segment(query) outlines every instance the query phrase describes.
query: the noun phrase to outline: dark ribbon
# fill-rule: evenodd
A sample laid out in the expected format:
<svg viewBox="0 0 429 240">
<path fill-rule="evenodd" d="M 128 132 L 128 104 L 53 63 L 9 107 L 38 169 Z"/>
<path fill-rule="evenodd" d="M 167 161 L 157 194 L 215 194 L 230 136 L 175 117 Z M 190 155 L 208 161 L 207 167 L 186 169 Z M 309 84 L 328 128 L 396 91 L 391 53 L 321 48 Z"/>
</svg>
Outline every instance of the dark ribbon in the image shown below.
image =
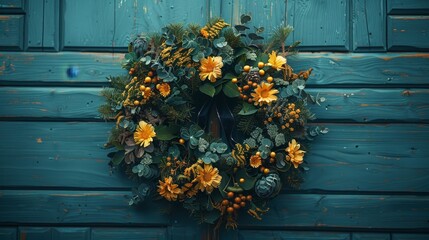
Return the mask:
<svg viewBox="0 0 429 240">
<path fill-rule="evenodd" d="M 213 109 L 216 113 L 216 117 L 220 124 L 221 130 L 221 136 L 224 136 L 230 148 L 233 148 L 236 142 L 233 137 L 235 121 L 234 116 L 227 103 L 226 96 L 221 93 L 215 97 L 206 102 L 201 108 L 198 113 L 197 122 L 202 128 L 206 130 L 210 128 L 209 124 L 212 119 L 210 119 L 210 114 Z"/>
</svg>

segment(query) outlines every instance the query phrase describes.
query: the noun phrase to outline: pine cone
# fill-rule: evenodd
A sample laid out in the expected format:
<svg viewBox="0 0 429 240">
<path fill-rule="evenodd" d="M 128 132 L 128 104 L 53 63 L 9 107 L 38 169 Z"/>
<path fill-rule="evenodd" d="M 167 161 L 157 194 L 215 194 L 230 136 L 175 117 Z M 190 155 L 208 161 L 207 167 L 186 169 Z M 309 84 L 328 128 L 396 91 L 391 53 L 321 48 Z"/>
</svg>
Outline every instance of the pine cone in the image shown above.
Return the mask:
<svg viewBox="0 0 429 240">
<path fill-rule="evenodd" d="M 253 71 L 249 72 L 245 77 L 245 80 L 246 82 L 251 81 L 257 83 L 259 83 L 261 79 L 258 71 Z"/>
<path fill-rule="evenodd" d="M 256 182 L 255 187 L 255 192 L 258 197 L 263 198 L 269 198 L 274 196 L 277 195 L 281 188 L 281 181 L 279 175 L 276 173 L 271 173 L 264 177 L 263 177 Z"/>
</svg>

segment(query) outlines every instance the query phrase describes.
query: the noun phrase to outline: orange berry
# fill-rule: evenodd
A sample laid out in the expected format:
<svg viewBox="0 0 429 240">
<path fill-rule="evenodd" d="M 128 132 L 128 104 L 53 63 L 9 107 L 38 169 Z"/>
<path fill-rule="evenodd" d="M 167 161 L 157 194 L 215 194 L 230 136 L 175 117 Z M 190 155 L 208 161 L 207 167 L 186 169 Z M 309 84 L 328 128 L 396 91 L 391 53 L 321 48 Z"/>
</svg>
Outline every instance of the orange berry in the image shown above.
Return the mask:
<svg viewBox="0 0 429 240">
<path fill-rule="evenodd" d="M 261 151 L 260 153 L 259 151 L 255 153 L 255 155 L 260 156 L 261 155 Z"/>
<path fill-rule="evenodd" d="M 222 202 L 223 207 L 224 206 L 227 206 L 229 203 L 230 202 L 226 199 L 225 198 Z"/>
<path fill-rule="evenodd" d="M 241 207 L 245 207 L 246 205 L 246 204 L 243 200 L 240 204 Z"/>
<path fill-rule="evenodd" d="M 151 71 L 149 71 L 148 74 L 149 77 L 152 77 L 153 76 L 153 72 Z"/>
<path fill-rule="evenodd" d="M 240 196 L 241 200 L 241 201 L 245 201 L 246 199 L 247 198 L 243 195 L 244 196 Z"/>
<path fill-rule="evenodd" d="M 255 88 L 259 85 L 257 83 L 253 83 L 252 86 L 254 88 Z"/>
<path fill-rule="evenodd" d="M 233 82 L 234 84 L 238 82 L 238 79 L 236 78 L 232 78 L 231 82 L 232 80 L 232 84 Z"/>
<path fill-rule="evenodd" d="M 133 105 L 139 105 L 141 103 L 137 100 L 136 99 L 133 103 L 135 104 Z"/>
<path fill-rule="evenodd" d="M 244 183 L 245 181 L 245 179 L 244 178 L 240 178 L 239 181 L 240 183 Z"/>
<path fill-rule="evenodd" d="M 167 161 L 171 161 L 171 157 L 170 156 L 166 158 Z"/>
<path fill-rule="evenodd" d="M 234 197 L 234 193 L 232 192 L 228 192 L 227 194 L 228 198 L 233 198 Z"/>
<path fill-rule="evenodd" d="M 245 90 L 246 91 L 250 89 L 250 86 L 249 85 L 245 85 L 244 87 L 243 85 L 243 90 Z"/>
<path fill-rule="evenodd" d="M 270 83 L 273 81 L 273 77 L 269 76 L 268 78 L 267 76 L 267 82 Z"/>
<path fill-rule="evenodd" d="M 135 68 L 130 68 L 130 71 L 135 71 Z"/>
<path fill-rule="evenodd" d="M 263 172 L 265 173 L 263 174 L 267 174 L 271 171 L 267 168 L 265 168 Z"/>
<path fill-rule="evenodd" d="M 186 141 L 182 138 L 180 138 L 179 141 L 179 143 L 183 145 L 185 142 Z"/>
<path fill-rule="evenodd" d="M 171 162 L 167 162 L 166 165 L 168 167 L 169 167 L 173 164 Z"/>
<path fill-rule="evenodd" d="M 149 83 L 153 80 L 149 77 L 146 77 L 144 81 L 145 83 Z"/>
<path fill-rule="evenodd" d="M 240 205 L 235 203 L 233 204 L 233 208 L 237 210 L 240 209 Z"/>
<path fill-rule="evenodd" d="M 249 196 L 246 196 L 247 201 L 251 201 L 252 199 L 252 195 L 247 195 Z"/>
<path fill-rule="evenodd" d="M 250 70 L 250 66 L 249 65 L 245 65 L 243 68 L 244 73 L 245 72 L 249 72 Z"/>
<path fill-rule="evenodd" d="M 144 91 L 145 90 L 145 86 L 141 85 L 140 85 L 139 89 L 141 90 L 139 91 Z"/>
<path fill-rule="evenodd" d="M 264 76 L 265 74 L 265 72 L 262 68 L 260 71 L 259 69 L 259 74 L 260 76 Z"/>
<path fill-rule="evenodd" d="M 265 65 L 263 62 L 258 62 L 258 68 L 263 68 Z"/>
<path fill-rule="evenodd" d="M 228 213 L 233 213 L 234 212 L 234 208 L 232 207 L 228 207 L 227 210 Z"/>
<path fill-rule="evenodd" d="M 274 158 L 276 155 L 276 153 L 275 152 L 271 152 L 270 155 L 270 157 Z"/>
<path fill-rule="evenodd" d="M 241 198 L 240 197 L 236 197 L 234 200 L 235 203 L 240 203 L 241 202 Z"/>
</svg>

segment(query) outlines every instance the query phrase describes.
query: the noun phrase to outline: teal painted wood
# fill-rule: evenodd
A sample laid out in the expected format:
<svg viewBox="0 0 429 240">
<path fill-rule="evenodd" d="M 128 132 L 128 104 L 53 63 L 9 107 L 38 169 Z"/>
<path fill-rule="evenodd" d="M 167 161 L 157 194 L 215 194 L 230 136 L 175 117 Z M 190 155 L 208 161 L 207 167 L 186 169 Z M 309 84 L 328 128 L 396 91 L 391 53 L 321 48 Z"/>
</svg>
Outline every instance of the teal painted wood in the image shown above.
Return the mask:
<svg viewBox="0 0 429 240">
<path fill-rule="evenodd" d="M 367 191 L 414 192 L 429 192 L 429 166 L 427 166 L 429 125 L 417 124 L 322 124 L 330 129 L 330 133 L 315 140 L 305 158 L 311 170 L 303 175 L 305 182 L 301 185 L 301 190 Z M 101 148 L 107 139 L 112 123 L 73 123 L 51 122 L 0 122 L 0 131 L 6 138 L 0 139 L 0 182 L 2 186 L 11 187 L 29 187 L 34 189 L 39 187 L 92 188 L 108 189 L 117 188 L 130 188 L 137 185 L 118 170 L 112 174 L 108 165 L 109 159 L 106 154 L 110 151 Z"/>
<path fill-rule="evenodd" d="M 380 85 L 429 84 L 429 55 L 422 53 L 394 53 L 380 54 L 372 53 L 368 54 L 358 53 L 351 54 L 333 53 L 302 53 L 288 58 L 288 62 L 297 72 L 311 67 L 314 69 L 308 83 L 314 85 L 337 84 L 352 84 L 356 85 L 365 84 L 371 85 L 376 84 Z M 54 82 L 77 83 L 106 83 L 109 75 L 115 76 L 126 73 L 119 65 L 124 54 L 120 53 L 113 54 L 109 53 L 79 53 L 71 52 L 49 53 L 34 53 L 0 52 L 0 81 L 27 82 Z M 80 73 L 74 78 L 69 78 L 66 73 L 68 67 L 76 66 Z"/>
<path fill-rule="evenodd" d="M 73 48 L 85 48 L 114 47 L 113 40 L 115 32 L 114 29 L 114 1 L 112 0 L 107 1 L 101 0 L 85 1 L 87 0 L 64 0 L 62 4 L 63 4 L 62 14 L 63 18 L 62 24 L 63 42 L 64 49 Z"/>
<path fill-rule="evenodd" d="M 43 46 L 43 35 L 44 15 L 43 17 L 44 9 L 44 0 L 36 0 L 32 1 L 28 1 L 28 3 L 26 6 L 26 19 L 25 17 L 26 25 L 26 47 L 25 47 L 27 51 L 38 51 L 42 50 Z M 20 29 L 21 31 L 24 29 Z"/>
<path fill-rule="evenodd" d="M 18 235 L 20 240 L 24 239 L 39 240 L 48 240 L 52 239 L 52 229 L 48 227 L 20 227 L 18 231 Z"/>
<path fill-rule="evenodd" d="M 0 8 L 13 8 L 22 9 L 24 5 L 23 0 L 0 0 Z"/>
<path fill-rule="evenodd" d="M 323 89 L 308 89 L 310 93 L 328 99 L 321 106 L 315 105 L 310 105 L 311 109 L 316 115 L 317 119 L 326 120 L 361 122 L 384 122 L 388 121 L 401 122 L 423 122 L 429 120 L 429 89 L 423 89 L 337 89 L 333 88 Z M 98 108 L 100 105 L 105 103 L 103 98 L 100 93 L 101 88 L 59 87 L 55 88 L 39 87 L 0 87 L 0 118 L 30 118 L 41 117 L 58 119 L 63 117 L 66 122 L 68 118 L 77 119 L 100 119 Z"/>
<path fill-rule="evenodd" d="M 322 240 L 320 239 L 327 240 L 350 240 L 350 233 L 322 232 L 313 232 L 309 231 L 304 232 L 292 231 L 274 231 L 252 230 L 239 230 L 237 239 L 244 240 L 264 240 L 271 239 L 294 240 Z"/>
<path fill-rule="evenodd" d="M 220 16 L 227 22 L 231 24 L 233 23 L 234 7 L 238 8 L 238 7 L 235 3 L 234 5 L 234 0 L 222 0 L 220 2 L 220 8 L 221 6 L 220 12 Z M 236 1 L 238 0 L 235 0 Z"/>
<path fill-rule="evenodd" d="M 168 237 L 167 228 L 132 228 L 128 229 L 124 228 L 93 228 L 91 232 L 92 232 L 91 237 L 92 240 L 165 240 L 169 239 Z"/>
<path fill-rule="evenodd" d="M 386 17 L 385 0 L 353 0 L 352 4 L 353 8 L 352 12 L 353 34 L 353 51 L 357 52 L 380 51 L 386 51 Z"/>
<path fill-rule="evenodd" d="M 429 197 L 425 196 L 363 195 L 329 195 L 307 194 L 282 194 L 273 200 L 268 213 L 263 216 L 263 222 L 255 219 L 245 213 L 241 214 L 239 222 L 241 227 L 247 229 L 253 227 L 281 229 L 295 227 L 318 227 L 322 229 L 326 227 L 346 228 L 351 229 L 355 228 L 371 230 L 382 229 L 412 230 L 427 229 L 429 224 L 427 220 Z M 36 191 L 26 190 L 3 190 L 0 200 L 0 212 L 3 216 L 0 223 L 13 222 L 17 224 L 25 223 L 30 224 L 36 223 L 53 224 L 57 223 L 66 224 L 70 223 L 81 224 L 114 224 L 118 226 L 126 226 L 130 224 L 138 224 L 138 226 L 146 226 L 157 227 L 168 226 L 170 220 L 168 211 L 174 211 L 173 207 L 166 204 L 165 200 L 146 203 L 138 210 L 127 205 L 128 192 L 117 191 L 113 192 L 109 191 L 98 192 L 88 191 L 54 191 L 40 190 Z M 199 223 L 194 223 L 192 227 L 197 227 Z M 184 214 L 182 218 L 189 218 Z"/>
<path fill-rule="evenodd" d="M 54 82 L 73 83 L 77 82 L 90 83 L 107 83 L 106 77 L 110 75 L 114 76 L 124 74 L 125 70 L 121 69 L 120 64 L 121 58 L 124 54 L 117 54 L 115 55 L 103 53 L 72 53 L 68 52 L 52 53 L 6 53 L 0 53 L 0 82 L 4 80 L 8 81 L 39 82 Z M 74 66 L 78 71 L 78 76 L 71 78 L 67 75 L 67 68 Z"/>
<path fill-rule="evenodd" d="M 59 17 L 60 13 L 60 1 L 56 0 L 44 0 L 44 11 L 43 34 L 43 51 L 59 51 L 59 35 L 60 29 L 59 27 L 60 21 Z"/>
<path fill-rule="evenodd" d="M 170 222 L 168 210 L 170 208 L 162 201 L 155 201 L 147 202 L 138 209 L 128 205 L 131 193 L 127 191 L 64 191 L 32 190 L 2 190 L 0 201 L 0 212 L 2 216 L 0 220 L 0 225 L 5 223 L 12 222 L 16 224 L 28 223 L 61 224 L 71 223 L 82 224 L 102 224 L 113 223 L 118 226 L 125 226 L 128 224 L 139 224 L 139 226 L 167 226 Z M 49 228 L 41 232 L 51 231 Z"/>
<path fill-rule="evenodd" d="M 73 227 L 60 227 L 56 228 L 53 228 L 52 233 L 52 240 L 78 240 L 76 239 L 83 240 L 90 240 L 91 238 L 91 229 L 87 227 L 79 227 L 81 228 Z M 49 239 L 44 239 L 47 240 Z"/>
<path fill-rule="evenodd" d="M 388 37 L 388 47 L 390 51 L 429 51 L 429 16 L 389 16 L 387 20 L 388 22 Z"/>
<path fill-rule="evenodd" d="M 272 200 L 270 207 L 270 211 L 264 216 L 262 221 L 257 220 L 246 214 L 240 215 L 240 225 L 244 228 L 249 228 L 253 227 L 264 228 L 270 227 L 279 229 L 287 227 L 302 227 L 307 226 L 323 228 L 325 227 L 348 228 L 356 228 L 365 229 L 369 231 L 380 228 L 387 229 L 406 230 L 410 231 L 427 229 L 429 224 L 427 221 L 429 198 L 425 196 L 418 197 L 412 196 L 367 195 L 328 195 L 306 194 L 283 194 Z"/>
<path fill-rule="evenodd" d="M 389 14 L 429 14 L 429 2 L 424 0 L 387 0 L 387 9 Z"/>
<path fill-rule="evenodd" d="M 121 171 L 117 170 L 113 173 L 108 164 L 110 160 L 106 155 L 111 151 L 102 147 L 107 140 L 109 132 L 114 125 L 110 123 L 90 123 L 34 122 L 30 123 L 24 122 L 0 122 L 0 128 L 3 136 L 8 136 L 0 141 L 0 164 L 1 168 L 0 180 L 1 186 L 56 187 L 97 188 L 123 188 L 130 189 L 137 184 L 126 177 Z"/>
<path fill-rule="evenodd" d="M 0 227 L 0 239 L 5 240 L 16 240 L 17 238 L 17 230 L 16 228 L 8 227 Z"/>
<path fill-rule="evenodd" d="M 0 15 L 0 50 L 23 50 L 24 38 L 23 40 L 24 34 L 23 30 L 24 28 L 24 15 Z"/>
<path fill-rule="evenodd" d="M 427 240 L 429 238 L 429 234 L 407 234 L 395 233 L 393 234 L 392 235 L 392 240 Z"/>
<path fill-rule="evenodd" d="M 293 26 L 295 30 L 292 37 L 292 41 L 301 41 L 300 49 L 307 51 L 333 50 L 334 51 L 347 51 L 350 49 L 349 45 L 351 40 L 349 34 L 350 26 L 349 15 L 350 1 L 336 0 L 288 0 L 287 3 L 292 6 L 287 10 L 291 9 L 293 13 L 293 18 L 287 20 L 287 23 Z"/>
<path fill-rule="evenodd" d="M 352 240 L 391 240 L 390 234 L 388 233 L 353 233 L 352 236 Z"/>
</svg>

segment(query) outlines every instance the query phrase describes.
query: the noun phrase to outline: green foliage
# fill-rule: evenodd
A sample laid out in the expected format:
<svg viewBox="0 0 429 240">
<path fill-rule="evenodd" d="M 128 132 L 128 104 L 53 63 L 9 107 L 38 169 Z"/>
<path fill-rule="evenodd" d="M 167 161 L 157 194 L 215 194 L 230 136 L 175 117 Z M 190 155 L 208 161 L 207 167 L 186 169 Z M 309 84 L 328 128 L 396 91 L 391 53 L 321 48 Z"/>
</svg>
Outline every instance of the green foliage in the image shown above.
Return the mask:
<svg viewBox="0 0 429 240">
<path fill-rule="evenodd" d="M 273 31 L 272 35 L 267 44 L 266 50 L 264 51 L 268 52 L 271 50 L 276 50 L 282 47 L 284 47 L 287 37 L 289 36 L 292 31 L 293 33 L 293 27 L 289 26 L 282 26 L 278 27 Z"/>
</svg>

